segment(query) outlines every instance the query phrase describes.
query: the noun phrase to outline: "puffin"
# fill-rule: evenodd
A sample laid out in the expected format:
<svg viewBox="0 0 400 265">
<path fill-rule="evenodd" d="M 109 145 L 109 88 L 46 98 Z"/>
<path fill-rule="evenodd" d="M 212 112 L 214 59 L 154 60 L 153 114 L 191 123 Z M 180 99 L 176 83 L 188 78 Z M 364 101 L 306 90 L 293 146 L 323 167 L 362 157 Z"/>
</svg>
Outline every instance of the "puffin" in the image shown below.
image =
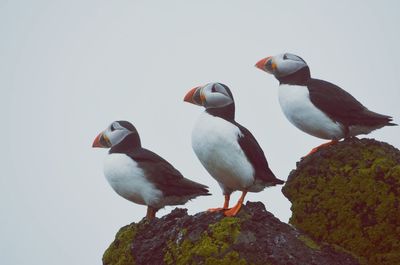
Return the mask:
<svg viewBox="0 0 400 265">
<path fill-rule="evenodd" d="M 276 177 L 269 167 L 266 158 L 262 149 L 250 131 L 235 121 L 235 105 L 232 93 L 226 84 L 219 83 L 210 83 L 205 85 L 192 88 L 184 97 L 184 101 L 193 104 L 204 107 L 205 111 L 199 117 L 192 131 L 192 147 L 197 157 L 208 172 L 218 183 L 222 190 L 224 197 L 224 203 L 222 208 L 215 208 L 209 209 L 210 212 L 223 211 L 225 216 L 235 216 L 239 211 L 244 201 L 247 192 L 259 192 L 263 190 L 267 187 L 285 183 Z M 241 191 L 242 193 L 238 201 L 234 207 L 229 208 L 230 195 L 235 191 Z"/>
<path fill-rule="evenodd" d="M 208 187 L 190 180 L 183 177 L 182 174 L 163 158 L 153 152 L 142 147 L 139 135 L 136 129 L 130 122 L 121 120 L 112 123 L 94 139 L 92 147 L 97 148 L 110 148 L 104 163 L 104 174 L 107 180 L 116 193 L 122 197 L 134 203 L 147 206 L 147 213 L 145 218 L 148 220 L 154 219 L 158 210 L 168 205 L 181 205 L 198 196 L 211 195 L 208 191 Z"/>
<path fill-rule="evenodd" d="M 327 81 L 311 78 L 310 69 L 306 62 L 299 56 L 289 53 L 279 54 L 279 55 L 266 57 L 258 61 L 255 66 L 261 70 L 273 75 L 279 82 L 279 102 L 283 112 L 289 121 L 298 128 L 304 132 L 319 138 L 330 140 L 330 142 L 325 143 L 311 150 L 308 155 L 316 152 L 322 147 L 331 145 L 337 143 L 340 139 L 354 137 L 361 134 L 367 134 L 377 129 L 387 126 L 395 126 L 391 116 L 379 114 L 368 109 L 350 94 L 338 86 Z"/>
</svg>

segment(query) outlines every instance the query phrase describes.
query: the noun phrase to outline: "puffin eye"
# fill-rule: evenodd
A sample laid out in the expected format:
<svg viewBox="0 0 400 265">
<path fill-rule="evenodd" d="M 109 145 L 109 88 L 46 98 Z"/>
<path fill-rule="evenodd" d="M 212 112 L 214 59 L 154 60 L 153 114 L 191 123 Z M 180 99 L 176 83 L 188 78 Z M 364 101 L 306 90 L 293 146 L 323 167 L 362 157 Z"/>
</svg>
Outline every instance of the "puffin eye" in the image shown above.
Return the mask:
<svg viewBox="0 0 400 265">
<path fill-rule="evenodd" d="M 290 60 L 294 61 L 301 62 L 305 63 L 303 59 L 300 57 L 296 55 L 288 53 L 287 53 L 283 55 L 283 60 Z"/>
<path fill-rule="evenodd" d="M 211 89 L 211 92 L 217 92 L 217 90 L 214 84 Z"/>
<path fill-rule="evenodd" d="M 112 123 L 110 127 L 111 132 L 115 130 L 114 125 Z"/>
</svg>

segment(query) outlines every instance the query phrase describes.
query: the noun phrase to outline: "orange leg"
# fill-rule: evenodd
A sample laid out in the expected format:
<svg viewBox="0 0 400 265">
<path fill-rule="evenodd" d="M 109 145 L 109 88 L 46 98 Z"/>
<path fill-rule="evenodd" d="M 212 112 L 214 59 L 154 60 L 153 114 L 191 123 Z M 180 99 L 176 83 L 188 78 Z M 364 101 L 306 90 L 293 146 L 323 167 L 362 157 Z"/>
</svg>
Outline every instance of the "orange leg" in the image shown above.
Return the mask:
<svg viewBox="0 0 400 265">
<path fill-rule="evenodd" d="M 322 148 L 330 146 L 335 144 L 339 142 L 338 140 L 332 140 L 332 141 L 322 144 L 312 149 L 305 157 L 309 156 L 309 155 L 313 154 L 318 151 Z"/>
<path fill-rule="evenodd" d="M 148 206 L 147 209 L 146 219 L 149 221 L 153 220 L 156 216 L 157 209 L 154 208 L 150 206 Z"/>
<path fill-rule="evenodd" d="M 244 199 L 247 193 L 247 191 L 243 191 L 241 196 L 238 201 L 236 205 L 232 208 L 224 211 L 225 216 L 234 216 L 238 213 L 241 208 L 244 201 Z"/>
<path fill-rule="evenodd" d="M 229 208 L 230 195 L 224 195 L 224 204 L 222 208 L 214 208 L 208 209 L 208 212 L 214 212 L 226 210 Z"/>
</svg>

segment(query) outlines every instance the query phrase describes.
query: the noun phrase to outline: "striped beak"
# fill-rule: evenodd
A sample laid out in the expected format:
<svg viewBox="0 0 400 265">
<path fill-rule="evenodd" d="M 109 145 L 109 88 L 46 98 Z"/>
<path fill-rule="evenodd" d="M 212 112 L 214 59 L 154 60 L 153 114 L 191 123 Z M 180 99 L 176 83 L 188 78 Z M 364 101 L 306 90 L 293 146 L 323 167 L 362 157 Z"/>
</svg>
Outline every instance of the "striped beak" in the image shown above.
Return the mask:
<svg viewBox="0 0 400 265">
<path fill-rule="evenodd" d="M 276 64 L 275 64 L 272 56 L 271 56 L 264 58 L 259 61 L 254 65 L 261 70 L 271 74 L 274 74 L 276 68 Z"/>
<path fill-rule="evenodd" d="M 193 88 L 188 91 L 184 98 L 184 101 L 190 103 L 201 106 L 204 106 L 205 98 L 202 92 L 202 86 L 198 86 Z"/>
<path fill-rule="evenodd" d="M 111 147 L 111 143 L 106 135 L 102 132 L 98 135 L 97 135 L 93 142 L 92 147 L 95 148 L 107 148 Z"/>
</svg>

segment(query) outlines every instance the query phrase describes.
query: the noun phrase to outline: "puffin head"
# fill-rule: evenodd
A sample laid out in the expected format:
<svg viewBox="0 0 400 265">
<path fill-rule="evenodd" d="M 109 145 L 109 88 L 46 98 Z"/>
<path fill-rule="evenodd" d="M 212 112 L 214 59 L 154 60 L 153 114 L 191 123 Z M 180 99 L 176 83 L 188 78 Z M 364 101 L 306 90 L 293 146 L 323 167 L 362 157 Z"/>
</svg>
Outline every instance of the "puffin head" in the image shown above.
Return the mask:
<svg viewBox="0 0 400 265">
<path fill-rule="evenodd" d="M 271 56 L 264 58 L 257 62 L 255 66 L 261 70 L 274 75 L 278 79 L 295 73 L 303 69 L 308 67 L 307 63 L 300 57 L 296 55 L 289 53 L 280 54 L 275 56 Z"/>
<path fill-rule="evenodd" d="M 127 136 L 134 135 L 138 138 L 138 133 L 136 129 L 130 122 L 126 121 L 115 121 L 109 125 L 106 129 L 99 134 L 97 136 L 94 140 L 92 147 L 105 148 L 110 148 L 115 146 L 122 142 Z"/>
<path fill-rule="evenodd" d="M 225 85 L 221 83 L 209 83 L 203 86 L 198 86 L 193 88 L 185 95 L 184 100 L 186 102 L 205 107 L 206 109 L 213 108 L 222 108 L 230 105 L 234 103 L 233 96 L 229 88 Z"/>
</svg>

